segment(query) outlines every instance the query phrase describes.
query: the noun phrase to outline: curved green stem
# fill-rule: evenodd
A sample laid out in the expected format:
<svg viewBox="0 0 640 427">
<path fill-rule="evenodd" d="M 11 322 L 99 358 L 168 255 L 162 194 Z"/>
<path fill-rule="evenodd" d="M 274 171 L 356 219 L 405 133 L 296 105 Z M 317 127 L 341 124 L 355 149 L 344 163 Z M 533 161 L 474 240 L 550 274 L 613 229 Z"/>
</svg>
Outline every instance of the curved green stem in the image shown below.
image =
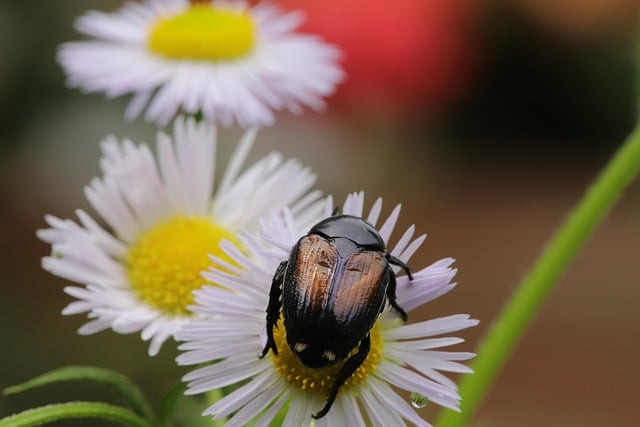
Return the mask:
<svg viewBox="0 0 640 427">
<path fill-rule="evenodd" d="M 524 278 L 478 349 L 478 355 L 470 366 L 476 373 L 464 377 L 459 385 L 462 398 L 460 413 L 444 410 L 436 423 L 437 427 L 459 427 L 464 425 L 472 415 L 489 388 L 498 371 L 510 354 L 533 316 L 544 301 L 555 282 L 594 229 L 626 188 L 636 176 L 640 168 L 640 128 L 637 127 L 626 140 L 592 185 L 547 246 L 530 271 Z"/>
<path fill-rule="evenodd" d="M 153 427 L 151 423 L 128 409 L 113 405 L 96 402 L 67 402 L 69 403 L 54 404 L 28 410 L 12 416 L 0 420 L 0 427 L 29 427 L 38 426 L 53 422 L 67 419 L 90 418 L 97 418 L 112 421 L 126 426 L 135 427 Z"/>
</svg>

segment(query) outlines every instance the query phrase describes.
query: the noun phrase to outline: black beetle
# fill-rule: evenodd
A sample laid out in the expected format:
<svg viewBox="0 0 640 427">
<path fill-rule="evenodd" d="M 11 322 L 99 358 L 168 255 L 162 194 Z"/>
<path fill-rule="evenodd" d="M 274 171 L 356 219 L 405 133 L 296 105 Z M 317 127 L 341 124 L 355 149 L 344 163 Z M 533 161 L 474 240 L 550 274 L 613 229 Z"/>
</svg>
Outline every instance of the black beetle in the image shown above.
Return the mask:
<svg viewBox="0 0 640 427">
<path fill-rule="evenodd" d="M 365 360 L 370 349 L 370 331 L 387 300 L 405 322 L 407 318 L 406 312 L 396 303 L 396 277 L 391 265 L 400 266 L 412 281 L 410 269 L 405 263 L 388 253 L 384 242 L 376 229 L 360 217 L 337 214 L 318 223 L 304 236 L 294 246 L 287 261 L 283 261 L 276 270 L 270 292 L 266 318 L 268 339 L 260 357 L 264 357 L 270 349 L 279 354 L 272 334 L 282 310 L 287 342 L 291 350 L 306 367 L 320 368 L 335 364 L 347 358 L 353 349 L 358 348 L 358 352 L 347 359 L 336 377 L 325 405 L 313 418 L 321 418 L 327 414 L 336 397 L 338 390 Z"/>
</svg>

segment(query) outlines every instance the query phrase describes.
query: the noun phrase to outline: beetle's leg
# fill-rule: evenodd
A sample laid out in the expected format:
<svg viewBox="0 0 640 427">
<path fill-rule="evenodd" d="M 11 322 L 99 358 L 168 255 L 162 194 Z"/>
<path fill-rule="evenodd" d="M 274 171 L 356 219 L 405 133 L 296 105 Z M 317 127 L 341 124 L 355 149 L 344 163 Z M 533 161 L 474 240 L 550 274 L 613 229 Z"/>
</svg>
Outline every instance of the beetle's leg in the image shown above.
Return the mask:
<svg viewBox="0 0 640 427">
<path fill-rule="evenodd" d="M 398 258 L 390 254 L 388 256 L 389 263 L 400 267 L 404 270 L 410 280 L 414 280 L 412 274 L 408 265 Z"/>
<path fill-rule="evenodd" d="M 273 278 L 269 296 L 269 300 L 266 312 L 266 322 L 267 342 L 261 353 L 260 358 L 262 358 L 268 353 L 269 349 L 273 350 L 274 354 L 278 354 L 277 347 L 273 335 L 273 330 L 277 325 L 280 314 L 283 279 L 287 264 L 287 261 L 283 261 L 279 265 L 275 273 Z"/>
<path fill-rule="evenodd" d="M 315 419 L 319 419 L 325 416 L 329 411 L 336 398 L 339 389 L 344 383 L 358 368 L 365 360 L 370 350 L 370 334 L 367 334 L 365 338 L 362 339 L 358 347 L 358 352 L 350 358 L 348 359 L 339 372 L 334 383 L 324 407 L 318 412 L 311 416 Z"/>
<path fill-rule="evenodd" d="M 390 305 L 396 310 L 404 322 L 408 321 L 407 320 L 407 315 L 405 311 L 398 304 L 396 300 L 396 289 L 397 285 L 396 281 L 395 274 L 392 270 L 389 270 L 390 274 L 389 282 L 387 288 L 387 295 L 386 295 Z"/>
<path fill-rule="evenodd" d="M 340 210 L 340 206 L 339 205 L 335 205 L 331 216 L 336 216 Z"/>
</svg>

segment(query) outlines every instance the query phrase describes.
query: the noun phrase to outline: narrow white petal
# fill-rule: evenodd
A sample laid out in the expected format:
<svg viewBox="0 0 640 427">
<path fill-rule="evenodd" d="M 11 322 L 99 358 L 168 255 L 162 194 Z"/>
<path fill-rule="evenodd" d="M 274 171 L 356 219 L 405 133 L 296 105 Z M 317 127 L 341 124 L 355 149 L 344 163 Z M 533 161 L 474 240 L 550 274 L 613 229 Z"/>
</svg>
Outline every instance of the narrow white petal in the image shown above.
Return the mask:
<svg viewBox="0 0 640 427">
<path fill-rule="evenodd" d="M 275 387 L 264 388 L 261 390 L 243 406 L 242 410 L 235 414 L 227 423 L 228 426 L 233 426 L 244 427 L 253 419 L 272 403 L 283 390 L 286 385 L 280 383 Z"/>
<path fill-rule="evenodd" d="M 419 371 L 426 371 L 430 369 L 435 369 L 449 372 L 464 373 L 470 373 L 473 371 L 468 367 L 459 363 L 452 362 L 452 360 L 467 360 L 475 356 L 473 353 L 452 353 L 448 354 L 445 352 L 409 351 L 388 350 L 388 356 L 392 359 L 397 360 L 414 367 Z"/>
<path fill-rule="evenodd" d="M 273 419 L 279 411 L 285 404 L 290 397 L 292 393 L 290 387 L 283 392 L 275 403 L 262 415 L 260 419 L 256 421 L 255 427 L 267 427 L 271 424 Z"/>
<path fill-rule="evenodd" d="M 410 405 L 385 383 L 376 378 L 372 378 L 369 383 L 372 391 L 377 397 L 378 401 L 386 403 L 387 407 L 390 412 L 396 412 L 401 416 L 411 422 L 413 425 L 425 427 L 430 427 L 431 425 L 420 417 Z"/>
<path fill-rule="evenodd" d="M 397 256 L 404 250 L 409 243 L 415 231 L 415 225 L 413 225 L 408 228 L 392 250 L 390 252 L 392 255 Z M 406 259 L 402 261 L 407 262 Z"/>
<path fill-rule="evenodd" d="M 237 177 L 241 168 L 245 161 L 255 141 L 257 131 L 254 129 L 246 132 L 236 146 L 222 178 L 218 190 L 218 194 L 223 194 L 228 190 L 232 183 Z"/>
<path fill-rule="evenodd" d="M 354 193 L 349 194 L 345 200 L 344 205 L 342 208 L 342 213 L 347 215 L 358 216 L 362 217 L 364 206 L 364 192 L 360 192 Z"/>
<path fill-rule="evenodd" d="M 387 345 L 391 348 L 396 348 L 400 351 L 425 350 L 449 346 L 464 342 L 464 339 L 456 337 L 448 337 L 444 338 L 432 338 L 410 341 L 403 341 L 389 342 Z"/>
<path fill-rule="evenodd" d="M 261 372 L 265 369 L 265 363 L 247 362 L 243 363 L 234 360 L 231 366 L 227 363 L 230 359 L 226 360 L 215 364 L 218 365 L 223 365 L 207 371 L 206 376 L 200 377 L 205 374 L 204 368 L 194 371 L 183 378 L 184 381 L 189 381 L 189 385 L 190 393 L 200 393 L 209 390 L 221 388 L 233 384 L 237 383 Z M 257 361 L 257 354 L 250 354 Z"/>
<path fill-rule="evenodd" d="M 186 194 L 174 148 L 171 138 L 163 132 L 159 132 L 156 137 L 157 147 L 157 154 L 160 170 L 165 188 L 167 198 L 173 207 L 174 211 L 179 213 L 183 212 L 183 208 L 186 204 Z"/>
<path fill-rule="evenodd" d="M 117 236 L 127 242 L 132 242 L 142 228 L 130 211 L 118 190 L 115 180 L 111 177 L 105 177 L 104 181 L 95 178 L 91 182 L 85 189 L 85 196 L 92 206 L 109 225 L 115 232 Z"/>
<path fill-rule="evenodd" d="M 380 401 L 378 396 L 372 391 L 370 382 L 367 382 L 367 384 L 360 388 L 361 399 L 366 409 L 373 424 L 381 427 L 390 426 L 399 426 L 404 424 L 398 414 L 388 408 L 385 400 Z"/>
<path fill-rule="evenodd" d="M 83 335 L 90 335 L 108 329 L 110 326 L 110 321 L 103 319 L 99 319 L 88 322 L 84 325 L 78 329 L 78 334 Z"/>
<path fill-rule="evenodd" d="M 355 398 L 351 394 L 347 393 L 344 393 L 338 396 L 337 403 L 342 406 L 344 415 L 345 415 L 346 425 L 353 426 L 360 426 L 365 425 L 365 423 L 361 413 L 360 408 Z"/>
<path fill-rule="evenodd" d="M 368 222 L 373 226 L 375 227 L 377 224 L 382 208 L 382 198 L 380 197 L 378 198 L 377 198 L 371 209 L 369 214 L 366 220 Z"/>
<path fill-rule="evenodd" d="M 300 396 L 299 398 L 291 400 L 288 412 L 283 423 L 283 427 L 299 427 L 308 423 L 311 417 L 310 416 L 309 411 L 305 411 L 305 401 L 304 396 Z"/>
<path fill-rule="evenodd" d="M 219 400 L 213 405 L 206 410 L 205 415 L 214 415 L 214 418 L 219 419 L 235 412 L 244 406 L 254 398 L 262 391 L 266 389 L 275 390 L 272 395 L 277 395 L 277 390 L 282 388 L 285 385 L 277 382 L 278 378 L 274 372 L 265 371 L 254 378 L 246 384 Z"/>
<path fill-rule="evenodd" d="M 141 115 L 145 108 L 148 104 L 152 96 L 153 92 L 151 91 L 141 91 L 134 94 L 125 111 L 125 120 L 132 121 Z"/>
<path fill-rule="evenodd" d="M 384 223 L 379 230 L 379 233 L 383 240 L 388 243 L 400 213 L 401 208 L 401 204 L 398 204 Z"/>
<path fill-rule="evenodd" d="M 417 392 L 422 394 L 432 401 L 440 405 L 454 410 L 459 411 L 459 405 L 460 397 L 455 390 L 452 390 L 442 385 L 427 379 L 407 369 L 388 363 L 383 363 L 378 368 L 377 375 L 382 379 L 394 385 L 410 392 Z"/>
<path fill-rule="evenodd" d="M 470 319 L 470 315 L 459 314 L 407 325 L 403 325 L 393 330 L 387 332 L 387 338 L 395 340 L 421 338 L 453 332 L 477 325 L 478 321 L 474 319 Z"/>
</svg>

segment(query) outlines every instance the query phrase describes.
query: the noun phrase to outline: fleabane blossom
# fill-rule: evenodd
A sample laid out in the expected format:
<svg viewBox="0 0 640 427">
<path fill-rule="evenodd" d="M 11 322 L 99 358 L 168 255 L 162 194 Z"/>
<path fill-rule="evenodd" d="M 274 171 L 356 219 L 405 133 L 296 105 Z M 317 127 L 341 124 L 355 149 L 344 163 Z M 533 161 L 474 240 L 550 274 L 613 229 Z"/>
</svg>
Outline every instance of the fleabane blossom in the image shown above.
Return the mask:
<svg viewBox="0 0 640 427">
<path fill-rule="evenodd" d="M 188 384 L 187 394 L 195 394 L 230 386 L 237 388 L 210 406 L 204 413 L 231 426 L 255 425 L 268 426 L 277 414 L 285 411 L 283 426 L 363 426 L 366 420 L 374 426 L 429 425 L 394 388 L 414 393 L 421 399 L 458 411 L 460 399 L 455 383 L 441 372 L 470 373 L 470 369 L 460 362 L 472 358 L 474 353 L 439 350 L 463 342 L 462 338 L 441 336 L 476 325 L 478 321 L 463 313 L 414 323 L 411 311 L 452 290 L 456 285 L 452 280 L 456 274 L 451 257 L 442 259 L 425 268 L 413 270 L 413 281 L 396 267 L 397 277 L 396 302 L 409 314 L 409 323 L 404 323 L 395 309 L 387 306 L 379 316 L 370 332 L 370 349 L 364 361 L 339 389 L 335 400 L 325 416 L 312 420 L 323 409 L 337 374 L 345 360 L 327 367 L 311 368 L 304 365 L 288 345 L 283 322 L 273 330 L 278 352 L 269 351 L 265 357 L 259 358 L 267 341 L 265 314 L 274 273 L 299 239 L 309 231 L 309 222 L 298 221 L 294 213 L 286 210 L 282 215 L 275 213 L 267 220 L 262 221 L 261 239 L 247 233 L 241 234 L 239 244 L 229 241 L 221 243 L 223 251 L 232 262 L 213 255 L 214 265 L 202 275 L 216 286 L 207 286 L 195 291 L 195 303 L 190 309 L 200 317 L 177 333 L 183 353 L 176 358 L 180 365 L 202 365 L 183 377 Z M 424 242 L 426 235 L 414 237 L 416 227 L 410 226 L 393 246 L 390 239 L 400 212 L 400 205 L 377 229 L 392 255 L 406 264 Z M 348 195 L 341 213 L 360 217 L 376 228 L 382 209 L 382 200 L 378 199 L 365 217 L 363 192 Z M 316 221 L 332 216 L 333 201 L 328 197 L 323 214 Z"/>
<path fill-rule="evenodd" d="M 89 40 L 64 43 L 58 51 L 58 59 L 67 75 L 68 85 L 86 92 L 103 92 L 109 97 L 133 94 L 125 115 L 130 120 L 144 113 L 146 120 L 165 126 L 180 111 L 192 114 L 201 113 L 206 120 L 227 126 L 236 123 L 243 127 L 258 127 L 273 124 L 276 111 L 286 110 L 299 115 L 305 107 L 320 110 L 324 108 L 324 98 L 334 92 L 336 86 L 343 78 L 343 72 L 338 64 L 340 53 L 338 49 L 323 42 L 317 36 L 301 34 L 295 31 L 304 20 L 300 12 L 283 12 L 272 4 L 262 3 L 251 5 L 241 0 L 145 0 L 138 2 L 130 2 L 112 13 L 90 11 L 76 20 L 76 30 L 87 36 Z"/>
<path fill-rule="evenodd" d="M 43 258 L 42 267 L 55 275 L 76 283 L 65 288 L 65 292 L 75 298 L 63 311 L 65 315 L 86 313 L 90 321 L 80 328 L 79 334 L 91 334 L 110 328 L 119 333 L 141 332 L 142 340 L 150 340 L 149 353 L 155 356 L 164 341 L 173 336 L 181 326 L 193 320 L 194 316 L 187 308 L 193 301 L 192 291 L 205 283 L 199 273 L 210 265 L 209 253 L 228 258 L 218 247 L 221 240 L 237 241 L 236 234 L 241 230 L 258 233 L 260 215 L 271 209 L 280 209 L 288 205 L 302 219 L 316 217 L 323 207 L 319 192 L 310 190 L 316 176 L 296 160 L 285 160 L 280 153 L 273 152 L 249 166 L 243 167 L 255 138 L 255 131 L 246 132 L 228 160 L 218 183 L 214 183 L 217 143 L 215 126 L 178 116 L 174 124 L 172 136 L 160 131 L 157 136 L 155 156 L 149 145 L 109 136 L 102 142 L 101 177 L 94 178 L 85 189 L 86 198 L 97 214 L 97 220 L 84 210 L 76 210 L 78 221 L 46 215 L 49 228 L 37 231 L 38 237 L 51 245 L 51 255 Z"/>
</svg>

